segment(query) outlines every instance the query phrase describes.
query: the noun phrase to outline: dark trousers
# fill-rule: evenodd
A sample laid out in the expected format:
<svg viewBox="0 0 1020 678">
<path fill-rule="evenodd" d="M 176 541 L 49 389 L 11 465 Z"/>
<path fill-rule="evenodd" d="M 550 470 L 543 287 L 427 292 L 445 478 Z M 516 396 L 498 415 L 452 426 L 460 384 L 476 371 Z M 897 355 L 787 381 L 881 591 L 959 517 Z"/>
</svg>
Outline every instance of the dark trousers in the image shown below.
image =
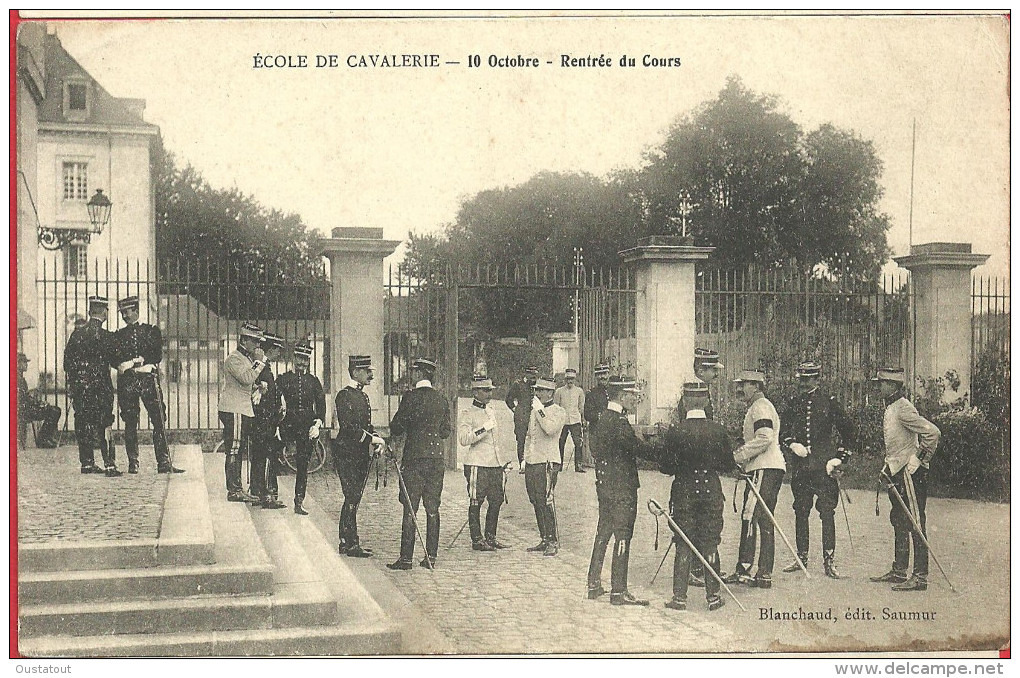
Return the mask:
<svg viewBox="0 0 1020 678">
<path fill-rule="evenodd" d="M 282 443 L 276 436 L 276 428 L 269 422 L 254 420 L 253 425 L 250 462 L 251 474 L 249 491 L 253 495 L 266 500 L 275 500 L 278 496 L 278 478 Z"/>
<path fill-rule="evenodd" d="M 796 546 L 799 557 L 804 561 L 808 557 L 810 545 L 810 512 L 813 504 L 821 520 L 823 555 L 830 555 L 835 551 L 836 542 L 834 513 L 839 501 L 839 491 L 837 481 L 825 473 L 824 469 L 802 471 L 794 476 L 791 485 L 794 497 L 793 506 L 796 518 Z"/>
<path fill-rule="evenodd" d="M 57 444 L 57 426 L 63 411 L 58 407 L 31 400 L 24 404 L 19 403 L 20 411 L 18 419 L 18 438 L 20 446 L 24 449 L 27 438 L 27 426 L 34 421 L 42 421 L 42 424 L 36 434 L 35 442 L 38 448 L 54 448 Z"/>
<path fill-rule="evenodd" d="M 559 449 L 562 465 L 564 461 L 564 456 L 565 446 L 568 435 L 571 437 L 574 445 L 574 451 L 573 456 L 575 469 L 582 469 L 584 460 L 582 427 L 581 423 L 563 425 L 559 439 Z"/>
<path fill-rule="evenodd" d="M 369 472 L 369 460 L 366 456 L 362 458 L 344 459 L 338 463 L 337 468 L 343 494 L 344 500 L 339 519 L 339 545 L 347 547 L 360 545 L 357 523 L 357 512 L 367 484 Z"/>
<path fill-rule="evenodd" d="M 445 471 L 445 460 L 438 458 L 416 458 L 402 461 L 401 473 L 407 493 L 401 492 L 400 500 L 404 507 L 402 526 L 400 559 L 407 562 L 412 561 L 416 536 L 414 518 L 420 504 L 424 504 L 426 516 L 426 535 L 425 539 L 427 555 L 434 562 L 438 553 L 440 522 L 440 507 Z"/>
<path fill-rule="evenodd" d="M 611 570 L 611 593 L 624 593 L 627 589 L 630 544 L 637 513 L 637 495 L 636 487 L 632 493 L 609 494 L 598 493 L 598 501 L 599 511 L 597 528 L 588 573 L 588 587 L 593 588 L 600 586 L 605 555 L 611 538 L 615 536 L 615 542 Z"/>
<path fill-rule="evenodd" d="M 503 482 L 504 474 L 501 467 L 488 467 L 465 465 L 464 470 L 469 498 L 468 521 L 472 542 L 477 543 L 484 538 L 495 537 L 498 526 L 499 514 L 505 498 Z M 484 534 L 482 532 L 480 516 L 482 504 L 488 500 Z"/>
<path fill-rule="evenodd" d="M 693 553 L 688 545 L 682 539 L 678 540 L 674 563 L 673 578 L 673 597 L 686 602 L 688 592 L 689 578 L 692 564 L 697 563 L 703 573 L 705 568 Z M 720 574 L 720 560 L 717 546 L 710 547 L 695 544 L 716 573 Z M 705 580 L 706 598 L 710 600 L 719 594 L 720 584 L 717 579 L 706 573 Z"/>
<path fill-rule="evenodd" d="M 756 497 L 749 488 L 745 488 L 742 516 L 742 527 L 738 557 L 737 572 L 748 574 L 754 560 L 756 543 L 760 532 L 760 547 L 758 555 L 758 575 L 770 575 L 773 571 L 775 544 L 774 525 L 760 505 Z M 752 472 L 752 479 L 770 511 L 774 515 L 779 491 L 781 487 L 784 471 L 780 469 L 763 469 Z"/>
<path fill-rule="evenodd" d="M 554 492 L 560 465 L 552 462 L 547 462 L 543 464 L 527 464 L 525 468 L 525 480 L 528 497 L 534 508 L 539 532 L 543 542 L 557 542 L 558 538 L 555 509 Z"/>
<path fill-rule="evenodd" d="M 894 530 L 894 571 L 906 573 L 910 558 L 910 546 L 912 540 L 914 556 L 913 575 L 928 576 L 928 550 L 923 541 L 913 528 L 911 522 L 890 489 L 888 493 L 891 502 L 890 521 Z M 922 530 L 927 538 L 926 527 L 927 469 L 920 467 L 911 477 L 917 502 L 916 510 Z M 894 485 L 909 508 L 911 504 L 905 486 L 906 469 L 903 469 L 892 477 Z"/>
<path fill-rule="evenodd" d="M 90 468 L 95 466 L 94 450 L 98 447 L 101 453 L 105 468 L 115 468 L 115 448 L 112 441 L 107 438 L 106 430 L 114 421 L 113 412 L 112 393 L 107 411 L 101 406 L 93 408 L 82 405 L 78 400 L 74 400 L 75 419 L 74 430 L 79 452 L 79 460 L 82 468 Z"/>
<path fill-rule="evenodd" d="M 241 475 L 242 455 L 247 455 L 250 460 L 252 418 L 241 414 L 220 411 L 218 414 L 219 420 L 223 426 L 222 434 L 223 446 L 225 453 L 225 471 L 226 488 L 229 494 L 236 494 L 244 491 Z"/>
<path fill-rule="evenodd" d="M 295 503 L 302 503 L 306 495 L 308 472 L 308 466 L 314 450 L 315 441 L 308 438 L 307 429 L 305 435 L 296 439 L 295 466 L 296 464 L 295 489 Z"/>
<path fill-rule="evenodd" d="M 124 430 L 125 446 L 130 466 L 138 467 L 138 430 L 140 410 L 139 401 L 145 406 L 153 432 L 153 443 L 157 466 L 161 469 L 169 467 L 171 463 L 165 430 L 166 407 L 162 399 L 162 394 L 155 375 L 127 372 L 118 376 L 117 383 L 117 390 L 120 415 L 124 422 Z"/>
<path fill-rule="evenodd" d="M 525 446 L 527 436 L 528 426 L 524 425 L 523 427 L 519 426 L 515 426 L 515 436 L 517 447 L 517 454 L 519 463 L 524 462 Z"/>
</svg>

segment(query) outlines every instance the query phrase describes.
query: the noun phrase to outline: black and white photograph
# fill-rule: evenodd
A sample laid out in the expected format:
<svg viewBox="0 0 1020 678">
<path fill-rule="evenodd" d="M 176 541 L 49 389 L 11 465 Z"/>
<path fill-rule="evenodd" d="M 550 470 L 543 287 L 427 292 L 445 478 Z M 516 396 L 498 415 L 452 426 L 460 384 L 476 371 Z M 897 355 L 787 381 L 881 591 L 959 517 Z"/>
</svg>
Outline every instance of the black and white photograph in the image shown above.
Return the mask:
<svg viewBox="0 0 1020 678">
<path fill-rule="evenodd" d="M 1000 673 L 1010 651 L 1010 24 L 1008 12 L 928 13 L 549 11 L 89 12 L 11 11 L 11 367 L 17 426 L 11 432 L 11 659 L 230 657 L 813 657 L 834 660 L 836 672 L 934 673 L 939 661 L 977 660 L 970 672 Z"/>
</svg>

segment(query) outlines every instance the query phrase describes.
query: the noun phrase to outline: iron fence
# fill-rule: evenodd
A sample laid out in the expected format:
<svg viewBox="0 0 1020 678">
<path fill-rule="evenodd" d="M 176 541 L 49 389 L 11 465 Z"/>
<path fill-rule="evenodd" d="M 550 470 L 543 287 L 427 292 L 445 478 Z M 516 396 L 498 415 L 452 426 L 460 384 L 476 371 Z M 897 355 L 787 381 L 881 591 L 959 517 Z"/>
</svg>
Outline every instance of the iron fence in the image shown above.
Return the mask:
<svg viewBox="0 0 1020 678">
<path fill-rule="evenodd" d="M 1010 374 L 1010 294 L 1008 278 L 973 276 L 972 280 L 971 307 L 971 403 L 987 412 L 988 416 L 1008 417 Z"/>
<path fill-rule="evenodd" d="M 64 426 L 73 427 L 73 414 L 62 367 L 65 343 L 76 325 L 87 318 L 87 297 L 96 293 L 110 299 L 110 314 L 106 327 L 113 331 L 123 325 L 115 308 L 118 299 L 131 295 L 139 296 L 140 322 L 158 325 L 163 337 L 163 357 L 159 371 L 167 408 L 167 426 L 171 429 L 197 430 L 218 428 L 217 407 L 220 362 L 236 347 L 239 327 L 246 321 L 283 336 L 287 347 L 273 370 L 278 373 L 291 369 L 293 344 L 306 338 L 314 346 L 313 369 L 329 383 L 329 285 L 322 270 L 300 274 L 274 267 L 252 270 L 195 261 L 130 261 L 97 259 L 69 274 L 54 261 L 43 260 L 37 282 L 39 312 L 38 353 L 39 359 L 38 388 L 41 396 L 68 412 Z M 149 425 L 143 408 L 141 426 Z M 121 428 L 119 415 L 114 427 Z"/>
<path fill-rule="evenodd" d="M 695 294 L 697 345 L 719 350 L 726 368 L 714 387 L 714 397 L 724 407 L 733 400 L 732 381 L 741 369 L 764 369 L 774 392 L 792 386 L 797 363 L 813 359 L 821 364 L 828 389 L 848 406 L 862 406 L 869 390 L 868 381 L 879 365 L 902 366 L 913 373 L 912 323 L 908 274 L 887 275 L 877 282 L 843 281 L 789 270 L 750 268 L 743 270 L 698 270 Z"/>
</svg>

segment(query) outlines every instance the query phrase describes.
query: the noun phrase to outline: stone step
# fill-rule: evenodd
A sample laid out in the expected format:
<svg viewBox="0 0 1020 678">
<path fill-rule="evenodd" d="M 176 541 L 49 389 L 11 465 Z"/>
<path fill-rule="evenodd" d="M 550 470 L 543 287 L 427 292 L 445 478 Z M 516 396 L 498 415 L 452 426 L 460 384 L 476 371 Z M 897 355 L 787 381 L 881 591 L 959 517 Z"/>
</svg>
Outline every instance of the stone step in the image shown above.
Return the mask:
<svg viewBox="0 0 1020 678">
<path fill-rule="evenodd" d="M 20 573 L 69 571 L 152 568 L 160 566 L 181 566 L 214 563 L 214 539 L 204 476 L 201 447 L 194 445 L 175 447 L 174 454 L 175 464 L 191 472 L 168 475 L 168 487 L 158 539 L 146 539 L 97 541 L 82 541 L 60 540 L 20 545 L 18 551 L 18 565 Z"/>
</svg>

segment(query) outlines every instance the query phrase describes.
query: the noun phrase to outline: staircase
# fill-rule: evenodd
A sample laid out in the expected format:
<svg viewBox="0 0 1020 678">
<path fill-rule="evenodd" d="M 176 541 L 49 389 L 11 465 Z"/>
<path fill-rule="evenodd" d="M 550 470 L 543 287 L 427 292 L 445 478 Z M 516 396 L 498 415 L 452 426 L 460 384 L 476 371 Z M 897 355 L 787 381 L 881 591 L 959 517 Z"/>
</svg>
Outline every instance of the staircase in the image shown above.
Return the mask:
<svg viewBox="0 0 1020 678">
<path fill-rule="evenodd" d="M 188 473 L 171 476 L 158 539 L 93 542 L 53 541 L 19 548 L 19 650 L 25 657 L 186 656 L 270 656 L 395 654 L 400 650 L 400 631 L 375 602 L 311 521 L 288 510 L 264 510 L 226 501 L 222 467 L 211 454 L 207 469 L 199 446 L 181 446 L 174 450 L 174 458 Z"/>
</svg>

